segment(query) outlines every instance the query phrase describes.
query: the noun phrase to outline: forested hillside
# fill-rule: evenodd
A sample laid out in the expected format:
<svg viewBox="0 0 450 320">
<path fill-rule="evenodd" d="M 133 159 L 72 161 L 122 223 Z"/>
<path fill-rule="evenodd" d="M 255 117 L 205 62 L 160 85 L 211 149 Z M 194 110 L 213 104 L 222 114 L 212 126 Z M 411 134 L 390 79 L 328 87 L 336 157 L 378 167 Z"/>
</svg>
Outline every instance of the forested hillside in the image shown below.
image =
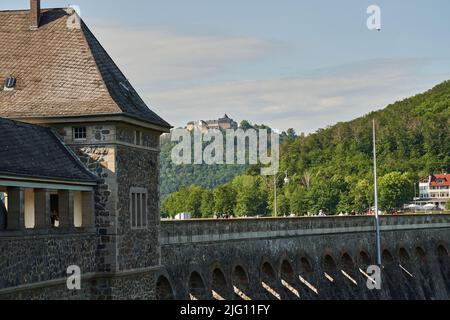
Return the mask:
<svg viewBox="0 0 450 320">
<path fill-rule="evenodd" d="M 384 109 L 349 122 L 340 123 L 307 136 L 285 139 L 281 151 L 281 171 L 287 171 L 290 177 L 290 184 L 283 184 L 284 175 L 280 175 L 278 182 L 279 197 L 278 202 L 278 213 L 283 214 L 304 214 L 317 211 L 322 208 L 332 214 L 353 211 L 366 212 L 373 204 L 372 143 L 372 120 L 376 119 L 377 133 L 380 194 L 380 203 L 385 212 L 399 208 L 414 196 L 414 186 L 419 177 L 432 173 L 450 173 L 450 82 L 447 81 L 424 93 L 388 106 Z M 257 176 L 259 171 L 251 167 L 245 176 L 241 176 L 213 191 L 199 188 L 183 189 L 180 193 L 171 195 L 162 205 L 162 214 L 172 214 L 183 211 L 191 212 L 198 216 L 209 216 L 215 213 L 227 213 L 239 215 L 271 214 L 273 210 L 273 183 L 270 178 Z"/>
<path fill-rule="evenodd" d="M 209 189 L 211 189 L 229 182 L 235 177 L 239 175 L 244 174 L 249 167 L 248 165 L 193 165 L 175 165 L 171 160 L 171 152 L 176 143 L 172 143 L 170 135 L 166 135 L 161 138 L 161 199 L 164 200 L 169 194 L 177 191 L 182 187 L 194 185 Z M 270 130 L 270 128 L 264 125 L 251 124 L 245 120 L 239 124 L 239 129 L 247 130 L 251 128 L 256 129 L 265 129 Z M 283 133 L 280 139 L 286 139 L 288 134 Z M 224 155 L 226 144 L 224 140 Z"/>
</svg>

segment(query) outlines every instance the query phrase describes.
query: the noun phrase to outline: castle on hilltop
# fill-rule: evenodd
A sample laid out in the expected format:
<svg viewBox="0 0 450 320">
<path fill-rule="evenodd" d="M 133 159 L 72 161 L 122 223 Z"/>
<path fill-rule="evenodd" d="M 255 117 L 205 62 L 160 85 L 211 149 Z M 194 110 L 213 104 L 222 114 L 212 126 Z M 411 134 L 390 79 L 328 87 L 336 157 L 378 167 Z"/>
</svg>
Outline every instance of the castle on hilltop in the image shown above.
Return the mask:
<svg viewBox="0 0 450 320">
<path fill-rule="evenodd" d="M 188 122 L 186 128 L 189 131 L 199 130 L 203 132 L 207 131 L 208 130 L 219 130 L 236 129 L 238 128 L 238 124 L 226 114 L 225 113 L 224 117 L 220 118 L 217 120 L 211 120 L 203 121 L 205 120 L 194 121 Z"/>
</svg>

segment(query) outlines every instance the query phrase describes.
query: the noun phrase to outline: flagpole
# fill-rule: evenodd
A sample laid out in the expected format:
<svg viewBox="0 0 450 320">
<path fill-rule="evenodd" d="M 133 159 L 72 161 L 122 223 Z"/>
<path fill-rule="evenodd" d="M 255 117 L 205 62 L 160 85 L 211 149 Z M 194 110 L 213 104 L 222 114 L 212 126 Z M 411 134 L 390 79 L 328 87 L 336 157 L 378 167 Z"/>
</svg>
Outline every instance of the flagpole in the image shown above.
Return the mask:
<svg viewBox="0 0 450 320">
<path fill-rule="evenodd" d="M 376 127 L 375 118 L 373 121 L 373 144 L 374 166 L 374 183 L 375 205 L 375 211 L 376 233 L 376 254 L 377 260 L 376 258 L 377 265 L 381 267 L 382 262 L 381 259 L 381 245 L 380 224 L 380 220 L 378 206 L 378 193 L 377 170 L 377 160 L 376 137 Z"/>
</svg>

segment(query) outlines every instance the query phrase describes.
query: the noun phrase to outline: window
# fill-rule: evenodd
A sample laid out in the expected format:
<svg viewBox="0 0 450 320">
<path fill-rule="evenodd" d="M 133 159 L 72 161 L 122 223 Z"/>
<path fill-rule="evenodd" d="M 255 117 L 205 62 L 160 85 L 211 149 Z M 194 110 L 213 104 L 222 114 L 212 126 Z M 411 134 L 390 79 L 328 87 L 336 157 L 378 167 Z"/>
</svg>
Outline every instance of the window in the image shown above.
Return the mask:
<svg viewBox="0 0 450 320">
<path fill-rule="evenodd" d="M 147 227 L 147 190 L 143 188 L 131 188 L 130 195 L 130 223 L 132 229 L 143 229 Z"/>
<path fill-rule="evenodd" d="M 135 144 L 137 145 L 141 145 L 142 143 L 142 132 L 138 131 L 135 131 Z"/>
<path fill-rule="evenodd" d="M 16 78 L 11 76 L 9 77 L 7 77 L 4 84 L 4 90 L 6 91 L 10 91 L 14 89 L 16 85 Z"/>
<path fill-rule="evenodd" d="M 74 140 L 86 140 L 87 138 L 87 132 L 86 127 L 74 127 L 73 130 L 73 136 Z"/>
</svg>

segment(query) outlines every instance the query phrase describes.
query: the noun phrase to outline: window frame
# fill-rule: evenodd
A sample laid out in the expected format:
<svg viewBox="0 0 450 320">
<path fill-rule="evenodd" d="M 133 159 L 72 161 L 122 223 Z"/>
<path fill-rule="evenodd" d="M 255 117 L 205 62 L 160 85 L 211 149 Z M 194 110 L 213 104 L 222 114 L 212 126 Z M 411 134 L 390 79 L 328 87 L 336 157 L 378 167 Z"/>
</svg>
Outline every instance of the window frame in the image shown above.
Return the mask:
<svg viewBox="0 0 450 320">
<path fill-rule="evenodd" d="M 144 230 L 148 228 L 148 190 L 145 188 L 132 187 L 130 190 L 130 195 L 129 200 L 130 198 L 130 226 L 132 230 Z"/>
<path fill-rule="evenodd" d="M 86 141 L 87 139 L 87 127 L 85 126 L 80 126 L 78 127 L 72 127 L 72 132 L 73 140 L 76 141 Z M 77 138 L 77 130 L 81 130 L 82 132 L 84 129 L 84 137 L 82 138 Z M 79 132 L 78 133 L 79 135 Z"/>
<path fill-rule="evenodd" d="M 137 130 L 135 130 L 134 133 L 134 144 L 138 146 L 142 146 L 143 144 L 143 135 L 141 131 Z"/>
</svg>

